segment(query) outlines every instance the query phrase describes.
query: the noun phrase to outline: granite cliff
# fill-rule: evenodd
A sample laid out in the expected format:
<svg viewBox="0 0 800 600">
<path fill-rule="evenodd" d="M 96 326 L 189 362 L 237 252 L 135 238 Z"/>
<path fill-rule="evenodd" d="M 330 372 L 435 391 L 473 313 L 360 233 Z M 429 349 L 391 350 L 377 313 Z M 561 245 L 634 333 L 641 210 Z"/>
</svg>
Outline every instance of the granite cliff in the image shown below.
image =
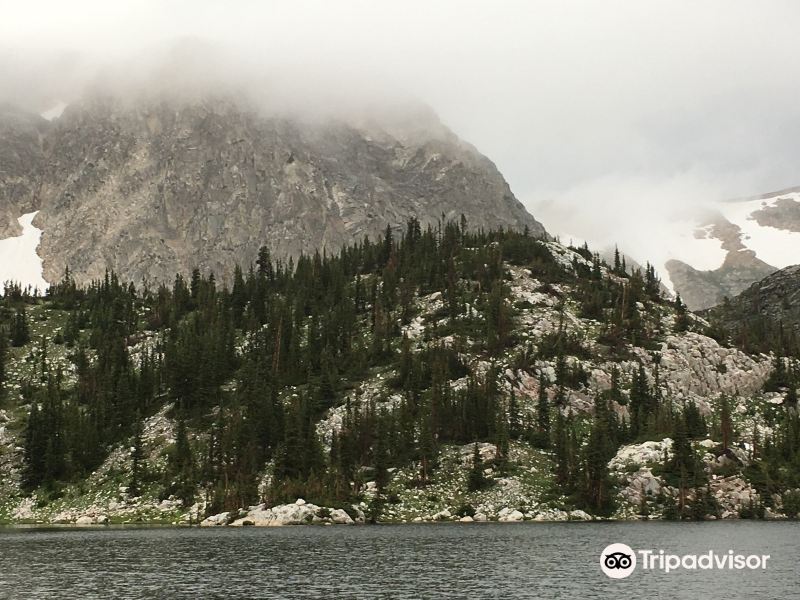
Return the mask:
<svg viewBox="0 0 800 600">
<path fill-rule="evenodd" d="M 345 242 L 381 236 L 387 225 L 399 229 L 411 215 L 426 225 L 464 216 L 471 227 L 524 229 L 540 235 L 545 229 L 525 210 L 493 163 L 445 127 L 429 110 L 417 107 L 374 118 L 354 120 L 269 115 L 246 103 L 208 96 L 200 100 L 128 99 L 94 96 L 71 105 L 53 122 L 11 108 L 0 113 L 0 134 L 5 142 L 0 154 L 0 234 L 17 235 L 16 219 L 25 212 L 40 210 L 34 224 L 44 231 L 39 253 L 43 258 L 45 279 L 53 283 L 69 268 L 80 283 L 98 278 L 111 268 L 127 280 L 161 282 L 195 268 L 229 274 L 234 264 L 248 265 L 255 260 L 259 247 L 265 244 L 277 258 L 322 250 L 335 253 Z"/>
</svg>

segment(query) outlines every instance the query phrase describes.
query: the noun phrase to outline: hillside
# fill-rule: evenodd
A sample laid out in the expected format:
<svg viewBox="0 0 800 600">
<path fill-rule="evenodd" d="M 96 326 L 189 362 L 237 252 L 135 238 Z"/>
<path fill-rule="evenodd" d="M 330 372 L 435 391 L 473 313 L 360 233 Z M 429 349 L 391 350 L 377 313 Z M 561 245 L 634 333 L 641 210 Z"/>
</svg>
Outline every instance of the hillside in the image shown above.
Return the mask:
<svg viewBox="0 0 800 600">
<path fill-rule="evenodd" d="M 573 248 L 511 232 L 472 234 L 456 225 L 424 230 L 412 219 L 402 237 L 348 247 L 341 255 L 301 257 L 292 271 L 263 249 L 254 268 L 233 273 L 230 290 L 196 270 L 189 279 L 176 278 L 174 288 L 140 289 L 120 283 L 114 274 L 83 288 L 67 277 L 42 300 L 9 288 L 0 306 L 11 346 L 4 350 L 4 400 L 0 420 L 1 518 L 20 522 L 198 521 L 215 514 L 205 524 L 270 524 L 374 519 L 379 521 L 560 519 L 604 517 L 729 518 L 795 515 L 797 413 L 791 397 L 797 383 L 795 362 L 780 362 L 789 389 L 775 385 L 774 358 L 723 346 L 705 334 L 706 322 L 662 297 L 654 271 L 628 273 L 608 266 L 586 248 Z"/>
<path fill-rule="evenodd" d="M 740 345 L 749 349 L 774 350 L 793 354 L 800 346 L 798 339 L 800 332 L 800 266 L 791 266 L 775 272 L 750 286 L 740 294 L 704 312 L 705 316 L 714 323 L 720 331 L 730 335 Z"/>
</svg>

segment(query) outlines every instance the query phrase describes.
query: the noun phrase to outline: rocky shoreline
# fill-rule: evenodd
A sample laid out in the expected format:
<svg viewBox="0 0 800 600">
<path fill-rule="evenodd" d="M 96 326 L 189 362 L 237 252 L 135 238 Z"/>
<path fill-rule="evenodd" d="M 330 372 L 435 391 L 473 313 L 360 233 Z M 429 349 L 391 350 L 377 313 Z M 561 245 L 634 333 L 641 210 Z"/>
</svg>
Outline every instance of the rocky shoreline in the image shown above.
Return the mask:
<svg viewBox="0 0 800 600">
<path fill-rule="evenodd" d="M 250 526 L 262 527 L 298 525 L 353 525 L 366 523 L 366 516 L 360 508 L 355 506 L 351 507 L 349 512 L 343 509 L 322 507 L 309 503 L 302 499 L 298 499 L 294 504 L 279 505 L 269 508 L 262 504 L 253 506 L 246 510 L 219 513 L 208 517 L 199 523 L 201 527 L 227 526 L 237 527 Z"/>
</svg>

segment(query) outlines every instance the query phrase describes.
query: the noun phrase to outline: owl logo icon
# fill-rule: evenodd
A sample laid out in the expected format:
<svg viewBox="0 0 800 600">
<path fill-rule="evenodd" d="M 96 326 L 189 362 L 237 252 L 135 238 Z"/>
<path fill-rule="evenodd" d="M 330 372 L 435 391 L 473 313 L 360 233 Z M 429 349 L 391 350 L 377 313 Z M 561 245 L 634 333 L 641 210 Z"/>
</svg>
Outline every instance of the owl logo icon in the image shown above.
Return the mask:
<svg viewBox="0 0 800 600">
<path fill-rule="evenodd" d="M 601 554 L 600 561 L 600 565 L 603 572 L 609 577 L 615 579 L 620 579 L 628 577 L 635 570 L 636 564 L 636 556 L 634 551 L 627 544 L 615 543 L 606 547 Z"/>
</svg>

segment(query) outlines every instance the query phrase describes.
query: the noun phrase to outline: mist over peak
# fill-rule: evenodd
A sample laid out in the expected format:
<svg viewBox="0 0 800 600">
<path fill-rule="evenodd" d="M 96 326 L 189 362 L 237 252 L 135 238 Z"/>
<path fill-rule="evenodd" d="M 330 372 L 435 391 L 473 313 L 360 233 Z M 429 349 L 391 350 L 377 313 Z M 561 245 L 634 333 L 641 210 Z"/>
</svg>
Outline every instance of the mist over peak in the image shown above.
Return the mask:
<svg viewBox="0 0 800 600">
<path fill-rule="evenodd" d="M 447 136 L 439 121 L 493 160 L 530 211 L 547 222 L 549 230 L 600 244 L 618 243 L 643 260 L 656 260 L 645 233 L 653 223 L 690 221 L 696 212 L 719 201 L 797 185 L 800 81 L 790 75 L 800 68 L 794 40 L 800 16 L 798 4 L 775 0 L 758 6 L 714 0 L 687 10 L 667 4 L 509 1 L 497 7 L 483 2 L 410 2 L 395 6 L 351 0 L 333 3 L 307 0 L 289 4 L 274 2 L 178 2 L 101 3 L 95 0 L 68 3 L 25 3 L 5 12 L 0 28 L 3 50 L 0 56 L 0 98 L 40 113 L 61 102 L 72 103 L 91 90 L 133 100 L 142 96 L 182 98 L 230 96 L 264 113 L 312 119 L 342 119 L 368 129 L 373 122 L 396 135 Z M 427 105 L 439 116 L 426 115 Z"/>
</svg>

